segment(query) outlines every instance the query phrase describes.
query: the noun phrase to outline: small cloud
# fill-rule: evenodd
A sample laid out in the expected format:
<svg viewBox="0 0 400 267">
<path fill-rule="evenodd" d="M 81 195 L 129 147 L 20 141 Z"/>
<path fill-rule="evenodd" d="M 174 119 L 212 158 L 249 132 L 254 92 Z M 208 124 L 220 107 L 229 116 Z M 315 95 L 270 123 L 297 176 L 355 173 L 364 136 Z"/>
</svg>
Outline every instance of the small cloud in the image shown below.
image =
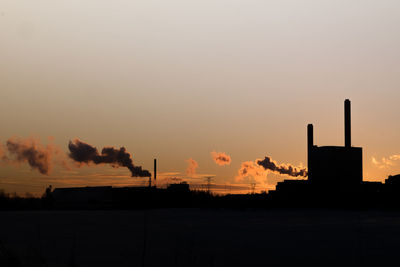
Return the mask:
<svg viewBox="0 0 400 267">
<path fill-rule="evenodd" d="M 197 162 L 191 158 L 187 159 L 186 161 L 188 164 L 186 171 L 186 174 L 189 176 L 195 176 L 196 174 L 196 170 L 199 166 Z"/>
<path fill-rule="evenodd" d="M 379 160 L 378 160 L 374 157 L 371 158 L 371 160 L 372 164 L 378 168 L 382 169 L 391 167 L 396 165 L 396 161 L 400 160 L 400 155 L 394 154 L 396 155 L 392 155 L 387 158 L 383 157 L 380 162 Z"/>
<path fill-rule="evenodd" d="M 211 151 L 211 155 L 215 163 L 220 166 L 229 165 L 231 162 L 231 157 L 225 153 L 223 152 L 217 152 L 213 151 L 212 153 Z"/>
</svg>

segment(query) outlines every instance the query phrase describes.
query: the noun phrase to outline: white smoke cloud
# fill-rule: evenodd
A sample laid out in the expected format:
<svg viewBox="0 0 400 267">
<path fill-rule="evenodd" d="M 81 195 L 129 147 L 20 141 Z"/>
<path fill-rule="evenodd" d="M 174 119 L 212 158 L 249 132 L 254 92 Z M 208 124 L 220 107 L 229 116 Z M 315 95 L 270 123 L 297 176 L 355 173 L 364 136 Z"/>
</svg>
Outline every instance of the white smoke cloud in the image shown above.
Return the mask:
<svg viewBox="0 0 400 267">
<path fill-rule="evenodd" d="M 380 161 L 374 157 L 371 158 L 371 160 L 372 164 L 378 168 L 383 169 L 391 167 L 396 165 L 397 164 L 396 161 L 400 160 L 400 155 L 396 154 L 394 155 L 392 155 L 387 158 L 383 157 Z"/>
</svg>

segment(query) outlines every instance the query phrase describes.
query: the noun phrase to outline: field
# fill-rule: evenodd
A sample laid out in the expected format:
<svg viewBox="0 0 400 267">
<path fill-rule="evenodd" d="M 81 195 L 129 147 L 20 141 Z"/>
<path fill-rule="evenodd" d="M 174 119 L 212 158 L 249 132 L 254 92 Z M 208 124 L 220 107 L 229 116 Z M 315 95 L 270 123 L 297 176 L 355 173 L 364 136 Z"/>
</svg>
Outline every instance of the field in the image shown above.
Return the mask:
<svg viewBox="0 0 400 267">
<path fill-rule="evenodd" d="M 391 266 L 398 265 L 398 250 L 400 246 L 400 213 L 366 211 L 362 212 L 344 211 L 288 211 L 250 210 L 244 211 L 226 210 L 178 209 L 167 209 L 163 210 L 131 211 L 46 211 L 0 212 L 0 266 Z"/>
</svg>

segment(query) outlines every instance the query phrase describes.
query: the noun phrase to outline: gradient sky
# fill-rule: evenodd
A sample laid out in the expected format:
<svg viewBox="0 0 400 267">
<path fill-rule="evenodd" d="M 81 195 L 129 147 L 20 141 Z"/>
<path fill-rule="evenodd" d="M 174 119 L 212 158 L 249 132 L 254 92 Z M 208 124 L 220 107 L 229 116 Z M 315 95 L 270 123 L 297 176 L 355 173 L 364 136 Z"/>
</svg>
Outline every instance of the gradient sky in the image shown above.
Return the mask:
<svg viewBox="0 0 400 267">
<path fill-rule="evenodd" d="M 153 157 L 158 159 L 160 172 L 165 176 L 184 176 L 188 158 L 192 158 L 199 163 L 198 174 L 216 174 L 214 181 L 219 184 L 236 184 L 235 178 L 242 162 L 270 156 L 279 163 L 306 164 L 306 124 L 314 123 L 316 145 L 343 145 L 343 100 L 352 99 L 352 121 L 353 145 L 364 147 L 364 180 L 384 180 L 387 175 L 400 173 L 400 162 L 393 161 L 393 166 L 378 166 L 372 163 L 372 156 L 379 160 L 399 153 L 400 113 L 400 2 L 395 0 L 369 1 L 310 1 L 289 0 L 259 1 L 212 0 L 194 1 L 183 0 L 135 1 L 83 0 L 55 1 L 45 0 L 27 1 L 3 0 L 0 5 L 0 137 L 2 143 L 12 136 L 28 137 L 33 135 L 46 143 L 49 135 L 66 152 L 69 139 L 78 138 L 99 148 L 106 146 L 125 146 L 133 156 L 134 163 L 152 171 Z M 75 168 L 69 172 L 57 167 L 50 176 L 43 176 L 25 164 L 17 166 L 0 166 L 0 187 L 10 192 L 43 192 L 46 186 L 100 185 L 105 184 L 122 185 L 141 179 L 130 178 L 127 168 L 114 169 L 108 166 Z M 222 151 L 233 157 L 230 166 L 218 166 L 211 160 L 210 151 Z M 268 183 L 272 185 L 286 177 L 269 174 Z"/>
</svg>

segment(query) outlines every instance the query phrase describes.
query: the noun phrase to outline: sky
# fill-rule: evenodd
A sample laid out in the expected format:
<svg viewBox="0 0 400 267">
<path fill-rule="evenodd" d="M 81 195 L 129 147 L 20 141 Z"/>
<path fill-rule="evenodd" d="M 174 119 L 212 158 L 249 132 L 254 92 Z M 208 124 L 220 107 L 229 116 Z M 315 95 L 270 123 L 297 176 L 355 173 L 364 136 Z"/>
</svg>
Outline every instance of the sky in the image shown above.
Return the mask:
<svg viewBox="0 0 400 267">
<path fill-rule="evenodd" d="M 298 166 L 306 166 L 306 124 L 314 123 L 315 145 L 344 145 L 343 101 L 348 97 L 352 102 L 352 144 L 363 148 L 364 180 L 383 181 L 388 175 L 400 173 L 399 146 L 400 48 L 400 2 L 393 0 L 372 1 L 338 0 L 334 1 L 288 0 L 265 1 L 211 0 L 198 1 L 170 0 L 123 1 L 87 0 L 54 1 L 2 0 L 0 6 L 0 141 L 3 145 L 10 138 L 35 138 L 43 144 L 52 143 L 68 154 L 68 142 L 77 138 L 100 149 L 105 146 L 124 147 L 132 155 L 134 164 L 152 171 L 153 159 L 157 157 L 160 182 L 176 177 L 202 186 L 206 176 L 213 176 L 213 182 L 226 191 L 238 190 L 247 191 L 254 178 L 236 179 L 242 163 L 270 157 L 279 164 L 288 163 Z M 55 187 L 97 185 L 121 186 L 144 183 L 145 178 L 131 178 L 127 168 L 113 168 L 108 165 L 79 167 L 71 161 L 67 169 L 56 164 L 50 174 L 42 175 L 26 163 L 8 164 L 3 162 L 0 166 L 0 188 L 8 192 L 41 194 L 48 185 Z M 262 183 L 257 180 L 257 191 L 274 189 L 276 182 L 290 177 L 269 172 Z M 213 151 L 225 153 L 231 157 L 230 165 L 217 166 L 210 155 Z M 196 160 L 198 166 L 194 175 L 187 175 L 188 159 Z"/>
</svg>

